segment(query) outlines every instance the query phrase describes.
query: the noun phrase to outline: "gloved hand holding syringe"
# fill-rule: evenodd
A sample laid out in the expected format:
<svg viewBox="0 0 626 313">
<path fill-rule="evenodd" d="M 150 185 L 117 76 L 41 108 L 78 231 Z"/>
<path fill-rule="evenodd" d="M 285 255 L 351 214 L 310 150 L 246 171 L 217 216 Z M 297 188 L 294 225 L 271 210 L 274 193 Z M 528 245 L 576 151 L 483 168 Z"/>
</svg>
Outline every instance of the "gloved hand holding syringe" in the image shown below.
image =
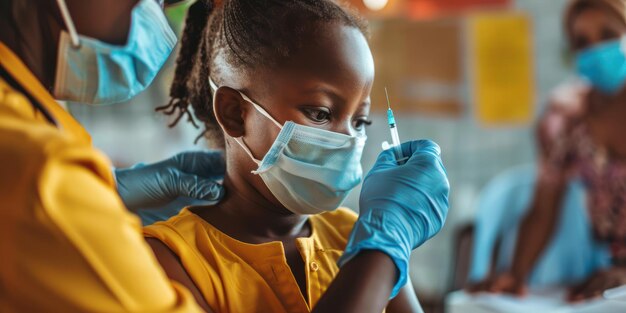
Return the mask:
<svg viewBox="0 0 626 313">
<path fill-rule="evenodd" d="M 387 90 L 385 86 L 385 93 L 388 105 L 387 118 L 390 129 L 392 139 L 392 143 L 391 145 L 386 141 L 383 142 L 382 147 L 384 151 L 390 148 L 394 148 L 394 153 L 398 164 L 403 164 L 408 158 L 403 155 L 401 147 L 401 143 L 399 137 L 397 127 L 393 113 L 390 106 L 390 102 Z"/>
</svg>

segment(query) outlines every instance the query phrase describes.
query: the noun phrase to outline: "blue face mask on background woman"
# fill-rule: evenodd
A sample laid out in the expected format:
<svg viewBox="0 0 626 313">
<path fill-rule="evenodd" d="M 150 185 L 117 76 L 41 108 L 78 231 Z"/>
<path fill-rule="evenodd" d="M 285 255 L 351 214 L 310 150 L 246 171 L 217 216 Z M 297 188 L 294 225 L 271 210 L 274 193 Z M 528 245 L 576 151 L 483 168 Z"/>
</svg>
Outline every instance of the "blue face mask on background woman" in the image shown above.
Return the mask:
<svg viewBox="0 0 626 313">
<path fill-rule="evenodd" d="M 65 4 L 65 0 L 57 0 L 67 29 L 61 32 L 58 53 L 55 82 L 53 93 L 56 99 L 91 104 L 104 104 L 120 102 L 128 100 L 144 90 L 152 81 L 167 59 L 176 43 L 176 37 L 171 29 L 161 8 L 155 0 L 140 0 L 132 10 L 129 34 L 125 45 L 121 46 L 108 44 L 95 39 L 78 35 Z"/>
<path fill-rule="evenodd" d="M 612 41 L 596 45 L 579 53 L 576 57 L 576 70 L 578 74 L 588 81 L 595 88 L 607 94 L 616 94 L 622 89 L 626 80 L 626 36 L 622 38 Z"/>
</svg>

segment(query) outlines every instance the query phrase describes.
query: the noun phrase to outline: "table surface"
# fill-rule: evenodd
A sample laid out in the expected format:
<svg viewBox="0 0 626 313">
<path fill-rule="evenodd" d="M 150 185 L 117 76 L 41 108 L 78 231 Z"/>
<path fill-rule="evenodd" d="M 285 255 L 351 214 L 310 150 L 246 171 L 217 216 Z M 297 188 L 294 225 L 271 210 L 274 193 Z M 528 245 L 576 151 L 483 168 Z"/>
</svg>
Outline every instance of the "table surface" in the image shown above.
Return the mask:
<svg viewBox="0 0 626 313">
<path fill-rule="evenodd" d="M 576 304 L 569 303 L 564 300 L 565 290 L 552 288 L 553 289 L 535 290 L 531 291 L 525 298 L 519 298 L 508 295 L 484 294 L 470 295 L 463 291 L 456 291 L 451 293 L 447 296 L 445 301 L 446 313 L 560 313 L 626 313 L 626 299 L 612 300 L 598 299 Z"/>
</svg>

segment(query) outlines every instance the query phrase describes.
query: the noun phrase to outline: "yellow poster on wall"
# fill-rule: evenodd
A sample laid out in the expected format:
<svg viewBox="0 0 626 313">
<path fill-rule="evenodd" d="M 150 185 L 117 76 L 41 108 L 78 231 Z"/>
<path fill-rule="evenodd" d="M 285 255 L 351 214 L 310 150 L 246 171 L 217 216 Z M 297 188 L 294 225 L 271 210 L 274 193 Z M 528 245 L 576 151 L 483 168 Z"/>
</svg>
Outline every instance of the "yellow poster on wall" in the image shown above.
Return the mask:
<svg viewBox="0 0 626 313">
<path fill-rule="evenodd" d="M 532 51 L 531 25 L 528 16 L 521 13 L 494 13 L 474 14 L 469 20 L 469 35 L 472 91 L 474 95 L 475 110 L 478 120 L 485 125 L 527 124 L 532 120 L 535 97 L 534 74 Z"/>
</svg>

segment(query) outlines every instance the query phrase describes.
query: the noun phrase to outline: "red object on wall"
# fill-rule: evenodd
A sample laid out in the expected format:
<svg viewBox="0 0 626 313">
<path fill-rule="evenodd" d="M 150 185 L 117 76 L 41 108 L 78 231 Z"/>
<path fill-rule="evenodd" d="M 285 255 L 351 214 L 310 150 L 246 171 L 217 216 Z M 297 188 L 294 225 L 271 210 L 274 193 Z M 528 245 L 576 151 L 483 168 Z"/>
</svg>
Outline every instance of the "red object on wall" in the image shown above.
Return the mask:
<svg viewBox="0 0 626 313">
<path fill-rule="evenodd" d="M 410 18 L 419 19 L 427 19 L 437 17 L 443 15 L 450 15 L 462 13 L 473 9 L 482 8 L 500 8 L 507 7 L 511 4 L 511 0 L 407 0 L 406 2 L 408 14 Z"/>
</svg>

